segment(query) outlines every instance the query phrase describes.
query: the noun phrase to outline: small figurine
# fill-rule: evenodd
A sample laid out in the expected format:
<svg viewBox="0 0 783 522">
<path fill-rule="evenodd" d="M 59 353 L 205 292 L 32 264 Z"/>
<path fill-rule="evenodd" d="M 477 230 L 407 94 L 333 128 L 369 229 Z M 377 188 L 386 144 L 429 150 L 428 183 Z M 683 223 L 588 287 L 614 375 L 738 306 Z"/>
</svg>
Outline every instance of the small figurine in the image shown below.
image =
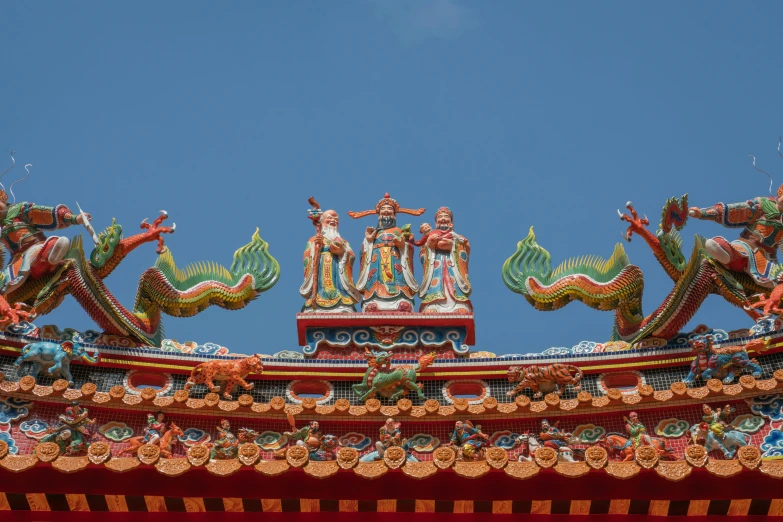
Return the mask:
<svg viewBox="0 0 783 522">
<path fill-rule="evenodd" d="M 727 405 L 723 408 L 712 409 L 709 405 L 704 404 L 702 422 L 692 426 L 690 430 L 693 443 L 703 445 L 708 452 L 717 449 L 721 451 L 727 459 L 733 458 L 738 448 L 747 445 L 750 439 L 749 435 L 733 428 L 729 422 L 736 410 Z"/>
<path fill-rule="evenodd" d="M 177 441 L 177 437 L 183 436 L 184 432 L 173 422 L 169 422 L 168 426 L 165 425 L 165 415 L 159 411 L 156 415 L 148 414 L 147 419 L 148 425 L 143 436 L 139 436 L 133 437 L 128 440 L 129 446 L 121 451 L 120 455 L 127 454 L 136 454 L 139 448 L 146 444 L 159 445 L 161 457 L 167 458 L 171 457 L 172 447 Z"/>
<path fill-rule="evenodd" d="M 365 348 L 365 354 L 368 364 L 368 368 L 361 383 L 352 386 L 355 393 L 361 396 L 360 401 L 365 401 L 372 398 L 377 394 L 390 398 L 395 401 L 412 391 L 422 400 L 426 399 L 422 389 L 422 384 L 417 382 L 417 373 L 428 367 L 438 355 L 433 352 L 420 357 L 417 364 L 391 367 L 391 354 L 387 352 L 378 352 Z"/>
<path fill-rule="evenodd" d="M 80 359 L 93 365 L 98 362 L 99 354 L 97 349 L 94 350 L 94 356 L 90 356 L 82 345 L 69 341 L 59 343 L 44 341 L 40 341 L 28 344 L 22 349 L 21 354 L 13 364 L 18 368 L 25 362 L 32 362 L 34 366 L 34 376 L 38 376 L 43 370 L 47 370 L 47 374 L 54 378 L 62 377 L 68 381 L 69 385 L 73 386 L 73 379 L 70 369 L 70 363 L 75 359 Z"/>
<path fill-rule="evenodd" d="M 393 418 L 387 418 L 384 424 L 379 431 L 379 440 L 376 442 L 377 458 L 382 459 L 387 448 L 394 447 L 402 447 L 407 453 L 409 449 L 407 439 L 403 438 L 402 435 L 399 422 L 395 422 Z"/>
<path fill-rule="evenodd" d="M 358 212 L 348 212 L 349 216 L 356 219 L 373 214 L 378 215 L 378 227 L 367 227 L 362 247 L 359 276 L 355 286 L 363 295 L 362 312 L 384 312 L 388 311 L 413 312 L 413 298 L 419 287 L 414 275 L 412 262 L 413 252 L 412 238 L 408 225 L 402 228 L 397 227 L 396 214 L 422 215 L 425 209 L 403 209 L 387 192 L 373 210 Z"/>
<path fill-rule="evenodd" d="M 691 364 L 689 373 L 683 382 L 692 383 L 697 377 L 701 377 L 704 381 L 714 378 L 722 379 L 723 383 L 728 384 L 733 382 L 736 374 L 744 369 L 750 370 L 753 376 L 757 378 L 762 375 L 762 369 L 755 359 L 750 359 L 745 346 L 740 345 L 718 348 L 714 347 L 712 335 L 694 337 L 690 342 L 693 351 L 697 354 Z"/>
<path fill-rule="evenodd" d="M 41 442 L 55 442 L 58 446 L 60 455 L 74 456 L 88 449 L 92 436 L 88 431 L 87 426 L 95 424 L 95 419 L 88 418 L 89 412 L 86 408 L 82 408 L 77 401 L 73 401 L 70 406 L 66 408 L 65 413 L 59 416 L 57 426 L 47 428 L 47 434 L 41 440 Z"/>
<path fill-rule="evenodd" d="M 147 416 L 147 426 L 144 431 L 145 434 L 142 441 L 145 444 L 156 444 L 160 439 L 166 430 L 165 422 L 165 414 L 161 411 L 159 411 L 155 414 L 149 413 Z"/>
<path fill-rule="evenodd" d="M 308 241 L 304 254 L 304 281 L 300 288 L 300 293 L 306 300 L 301 312 L 313 311 L 326 312 L 354 312 L 356 303 L 360 302 L 361 294 L 354 285 L 352 273 L 355 257 L 352 249 L 348 242 L 341 238 L 338 228 L 339 224 L 339 216 L 334 210 L 320 211 L 312 197 L 311 202 L 316 208 L 310 211 L 310 216 L 316 227 L 316 234 Z"/>
<path fill-rule="evenodd" d="M 303 446 L 307 448 L 310 456 L 310 460 L 320 461 L 335 460 L 335 455 L 334 451 L 338 448 L 338 438 L 333 435 L 325 435 L 321 433 L 320 426 L 317 421 L 312 421 L 307 425 L 297 430 L 292 416 L 289 414 L 288 419 L 293 431 L 284 433 L 289 439 L 297 441 L 297 445 Z"/>
<path fill-rule="evenodd" d="M 450 437 L 450 443 L 457 451 L 457 459 L 466 461 L 481 460 L 485 459 L 485 448 L 490 445 L 489 438 L 486 434 L 482 433 L 480 425 L 474 427 L 470 421 L 456 421 L 455 428 Z"/>
<path fill-rule="evenodd" d="M 558 451 L 562 448 L 568 446 L 568 441 L 573 439 L 573 437 L 570 433 L 562 432 L 558 429 L 559 422 L 556 422 L 554 426 L 551 425 L 546 418 L 541 421 L 541 430 L 539 436 L 545 447 L 549 447 Z"/>
<path fill-rule="evenodd" d="M 554 392 L 561 396 L 567 385 L 573 385 L 575 391 L 581 390 L 581 384 L 582 372 L 577 366 L 557 363 L 546 366 L 530 366 L 526 367 L 516 366 L 508 367 L 507 378 L 509 382 L 519 384 L 513 389 L 508 391 L 506 395 L 512 397 L 527 388 L 533 389 L 535 399 L 546 393 Z M 576 375 L 571 375 L 572 370 Z"/>
<path fill-rule="evenodd" d="M 538 436 L 532 436 L 528 433 L 518 436 L 515 443 L 525 445 L 528 455 L 524 455 L 525 449 L 518 457 L 518 461 L 531 461 L 535 456 L 536 451 L 542 447 L 547 447 L 558 451 L 558 461 L 567 462 L 575 462 L 574 455 L 575 451 L 580 455 L 583 455 L 583 450 L 573 450 L 568 444 L 578 444 L 580 441 L 571 434 L 560 430 L 557 423 L 553 426 L 545 419 L 541 421 L 541 429 Z"/>
<path fill-rule="evenodd" d="M 424 271 L 419 291 L 421 302 L 419 312 L 426 313 L 472 312 L 472 305 L 469 299 L 472 289 L 468 274 L 468 265 L 471 246 L 466 238 L 454 232 L 452 211 L 446 207 L 441 207 L 435 214 L 436 229 L 425 223 L 419 229 L 424 236 L 413 243 L 421 247 L 420 258 Z"/>
<path fill-rule="evenodd" d="M 245 358 L 234 360 L 214 360 L 200 364 L 193 369 L 184 387 L 186 391 L 198 384 L 205 384 L 210 391 L 220 393 L 226 400 L 231 400 L 234 389 L 239 386 L 248 391 L 252 389 L 254 385 L 245 381 L 245 377 L 251 373 L 260 373 L 264 370 L 260 355 L 256 354 Z M 218 381 L 221 386 L 215 385 L 213 381 Z"/>
<path fill-rule="evenodd" d="M 210 459 L 225 460 L 236 458 L 238 454 L 239 439 L 230 431 L 230 424 L 228 420 L 222 419 L 217 429 L 218 437 L 210 445 L 211 449 L 210 454 Z"/>
<path fill-rule="evenodd" d="M 628 438 L 616 433 L 609 433 L 599 441 L 599 444 L 605 446 L 607 450 L 620 453 L 624 461 L 632 461 L 635 457 L 635 450 L 641 446 L 649 446 L 654 448 L 658 453 L 660 458 L 674 458 L 673 449 L 666 444 L 665 440 L 649 436 L 645 427 L 640 421 L 636 412 L 631 412 L 627 418 L 624 416 L 625 428 L 629 436 Z"/>
</svg>

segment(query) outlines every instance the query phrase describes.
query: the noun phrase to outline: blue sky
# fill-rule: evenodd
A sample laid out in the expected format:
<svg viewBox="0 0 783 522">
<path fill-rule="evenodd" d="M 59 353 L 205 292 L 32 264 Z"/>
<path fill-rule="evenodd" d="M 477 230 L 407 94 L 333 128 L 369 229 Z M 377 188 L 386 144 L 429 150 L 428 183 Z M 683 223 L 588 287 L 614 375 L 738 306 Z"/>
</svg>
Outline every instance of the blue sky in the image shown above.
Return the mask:
<svg viewBox="0 0 783 522">
<path fill-rule="evenodd" d="M 655 221 L 666 197 L 689 193 L 692 204 L 703 206 L 766 194 L 768 179 L 751 168 L 748 153 L 783 183 L 783 162 L 774 150 L 783 131 L 779 26 L 783 9 L 780 3 L 680 2 L 499 2 L 358 0 L 351 2 L 146 2 L 6 2 L 0 17 L 0 150 L 16 150 L 19 164 L 33 163 L 33 178 L 17 186 L 19 197 L 48 205 L 80 202 L 100 230 L 116 218 L 130 234 L 141 220 L 165 208 L 179 228 L 167 241 L 179 264 L 205 259 L 230 264 L 231 255 L 259 227 L 283 269 L 279 284 L 242 312 L 212 309 L 193 319 L 164 318 L 169 338 L 221 343 L 233 351 L 270 353 L 296 347 L 295 313 L 300 309 L 301 252 L 313 228 L 306 217 L 308 195 L 342 214 L 341 234 L 357 245 L 367 221 L 351 221 L 345 212 L 370 208 L 388 190 L 405 207 L 427 207 L 427 220 L 441 204 L 454 209 L 456 230 L 471 239 L 478 349 L 501 353 L 534 351 L 608 338 L 613 316 L 574 304 L 554 313 L 537 312 L 502 284 L 499 268 L 531 225 L 555 261 L 581 254 L 609 255 L 624 229 L 614 212 L 630 199 Z M 132 306 L 138 276 L 155 261 L 154 246 L 136 251 L 106 283 L 125 305 Z M 645 312 L 653 311 L 672 286 L 639 239 L 626 246 L 631 259 L 646 271 Z M 751 326 L 745 315 L 713 296 L 692 322 L 728 329 Z M 91 322 L 71 298 L 39 323 L 88 329 Z M 693 221 L 683 230 L 689 252 L 693 234 L 723 234 L 718 225 Z M 408 219 L 417 230 L 421 218 Z"/>
</svg>

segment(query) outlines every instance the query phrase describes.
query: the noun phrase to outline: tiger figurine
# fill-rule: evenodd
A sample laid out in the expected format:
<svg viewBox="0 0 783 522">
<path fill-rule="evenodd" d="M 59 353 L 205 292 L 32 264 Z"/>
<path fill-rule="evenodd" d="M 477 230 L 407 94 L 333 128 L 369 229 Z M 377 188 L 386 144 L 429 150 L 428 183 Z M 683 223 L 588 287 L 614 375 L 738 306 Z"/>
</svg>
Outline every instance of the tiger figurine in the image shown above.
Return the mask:
<svg viewBox="0 0 783 522">
<path fill-rule="evenodd" d="M 260 355 L 256 354 L 243 359 L 231 360 L 213 360 L 200 364 L 193 369 L 184 387 L 185 391 L 197 384 L 205 384 L 210 391 L 221 393 L 226 400 L 232 400 L 232 393 L 238 384 L 245 390 L 251 390 L 254 385 L 245 381 L 244 378 L 250 373 L 261 373 L 263 369 Z M 213 381 L 218 381 L 220 386 L 215 385 Z"/>
<path fill-rule="evenodd" d="M 513 396 L 528 388 L 533 389 L 535 398 L 541 397 L 544 392 L 555 392 L 559 397 L 569 384 L 573 385 L 576 391 L 581 390 L 582 371 L 576 366 L 557 363 L 546 366 L 513 366 L 508 369 L 507 376 L 509 382 L 519 382 L 515 388 L 507 392 L 507 396 Z M 574 376 L 570 375 L 572 371 L 576 372 Z"/>
</svg>

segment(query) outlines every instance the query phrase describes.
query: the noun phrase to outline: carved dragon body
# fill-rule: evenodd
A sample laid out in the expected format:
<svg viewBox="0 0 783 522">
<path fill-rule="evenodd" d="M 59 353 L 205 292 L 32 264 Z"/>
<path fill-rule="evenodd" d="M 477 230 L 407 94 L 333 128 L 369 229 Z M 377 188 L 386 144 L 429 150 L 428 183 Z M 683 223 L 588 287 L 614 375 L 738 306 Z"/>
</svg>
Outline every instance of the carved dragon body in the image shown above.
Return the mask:
<svg viewBox="0 0 783 522">
<path fill-rule="evenodd" d="M 512 291 L 522 294 L 536 309 L 548 311 L 558 309 L 573 301 L 580 301 L 594 309 L 615 311 L 615 323 L 611 339 L 636 342 L 649 338 L 671 339 L 676 336 L 692 317 L 709 294 L 717 294 L 735 306 L 742 307 L 754 320 L 760 317 L 750 304 L 749 297 L 758 294 L 769 295 L 770 289 L 761 287 L 747 273 L 730 271 L 718 264 L 703 250 L 704 238 L 697 235 L 690 259 L 686 260 L 681 249 L 682 242 L 678 233 L 687 222 L 687 194 L 680 199 L 672 198 L 667 201 L 662 213 L 661 225 L 655 235 L 646 228 L 650 221 L 639 217 L 630 202 L 626 205 L 630 214 L 620 214 L 620 219 L 630 224 L 624 238 L 629 242 L 633 233 L 639 234 L 649 246 L 661 266 L 674 283 L 674 287 L 654 312 L 646 316 L 642 314 L 643 276 L 640 268 L 631 264 L 622 246 L 618 244 L 608 261 L 594 256 L 568 260 L 552 270 L 550 253 L 537 244 L 532 227 L 526 238 L 518 243 L 516 252 L 504 264 L 502 273 L 504 282 Z"/>
<path fill-rule="evenodd" d="M 30 277 L 20 286 L 4 295 L 7 305 L 0 310 L 7 317 L 15 311 L 29 306 L 39 315 L 47 314 L 57 307 L 68 294 L 72 295 L 105 333 L 126 336 L 141 344 L 159 346 L 163 338 L 161 313 L 181 317 L 194 316 L 213 304 L 228 309 L 239 309 L 273 286 L 279 277 L 279 264 L 267 251 L 268 245 L 255 232 L 250 243 L 237 250 L 229 270 L 215 263 L 199 263 L 179 270 L 169 250 L 164 248 L 162 234 L 174 232 L 174 227 L 160 226 L 167 216 L 164 211 L 151 225 L 145 221 L 141 225 L 143 232 L 127 238 L 122 238 L 122 227 L 114 223 L 99 235 L 97 244 L 87 260 L 80 235 L 74 239 L 62 265 L 53 273 L 38 278 Z M 160 256 L 153 267 L 145 271 L 141 276 L 133 309 L 129 310 L 122 306 L 105 285 L 104 281 L 130 252 L 142 245 L 157 241 Z"/>
</svg>

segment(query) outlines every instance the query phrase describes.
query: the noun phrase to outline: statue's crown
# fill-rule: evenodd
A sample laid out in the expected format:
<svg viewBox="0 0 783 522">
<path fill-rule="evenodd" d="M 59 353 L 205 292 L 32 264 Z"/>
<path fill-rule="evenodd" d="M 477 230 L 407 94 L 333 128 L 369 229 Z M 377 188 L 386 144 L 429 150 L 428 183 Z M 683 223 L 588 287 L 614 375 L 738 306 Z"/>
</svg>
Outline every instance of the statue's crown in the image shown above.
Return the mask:
<svg viewBox="0 0 783 522">
<path fill-rule="evenodd" d="M 388 191 L 380 201 L 379 201 L 374 210 L 368 210 L 359 212 L 349 211 L 348 215 L 356 219 L 374 214 L 379 214 L 382 207 L 386 205 L 391 206 L 395 214 L 408 214 L 417 216 L 423 214 L 425 210 L 424 208 L 414 209 L 401 208 L 397 201 L 391 197 Z"/>
<path fill-rule="evenodd" d="M 453 213 L 450 208 L 449 208 L 445 206 L 441 207 L 436 211 L 435 216 L 436 217 L 442 214 L 447 214 L 453 221 Z"/>
</svg>

